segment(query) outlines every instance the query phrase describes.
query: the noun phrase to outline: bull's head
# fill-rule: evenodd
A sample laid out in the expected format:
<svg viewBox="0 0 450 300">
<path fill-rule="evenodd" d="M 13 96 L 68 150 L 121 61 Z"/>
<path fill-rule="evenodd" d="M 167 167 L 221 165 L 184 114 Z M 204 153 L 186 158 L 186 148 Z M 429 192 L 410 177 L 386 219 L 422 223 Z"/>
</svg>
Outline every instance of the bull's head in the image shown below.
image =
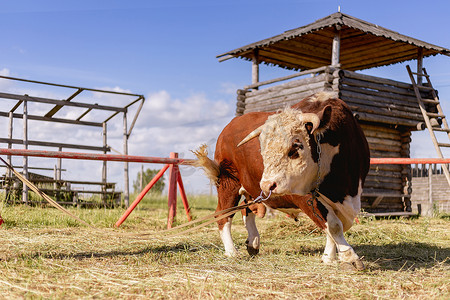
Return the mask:
<svg viewBox="0 0 450 300">
<path fill-rule="evenodd" d="M 317 155 L 316 149 L 311 149 L 311 145 L 316 145 L 316 141 L 311 141 L 325 127 L 331 113 L 331 107 L 327 106 L 319 113 L 303 113 L 298 110 L 288 108 L 281 112 L 270 116 L 264 124 L 252 132 L 237 145 L 239 146 L 258 136 L 259 138 L 264 167 L 264 171 L 259 185 L 266 195 L 271 191 L 275 194 L 294 194 L 305 195 L 311 191 L 315 186 L 317 179 L 318 172 Z M 316 155 L 316 159 L 313 159 L 313 155 Z"/>
</svg>

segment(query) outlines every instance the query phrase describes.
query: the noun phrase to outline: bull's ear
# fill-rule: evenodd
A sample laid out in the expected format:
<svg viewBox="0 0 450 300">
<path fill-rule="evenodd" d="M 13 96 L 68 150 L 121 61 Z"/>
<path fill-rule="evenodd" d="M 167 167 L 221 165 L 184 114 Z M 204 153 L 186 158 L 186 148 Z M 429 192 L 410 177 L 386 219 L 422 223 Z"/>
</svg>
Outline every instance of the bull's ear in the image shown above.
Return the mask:
<svg viewBox="0 0 450 300">
<path fill-rule="evenodd" d="M 332 112 L 332 106 L 330 105 L 326 105 L 318 114 L 318 116 L 320 120 L 320 124 L 319 128 L 321 128 L 325 127 L 330 123 Z"/>
<path fill-rule="evenodd" d="M 305 127 L 309 135 L 310 134 L 311 134 L 318 129 L 326 127 L 329 123 L 331 119 L 332 109 L 331 105 L 326 105 L 321 111 L 316 114 L 309 113 L 311 114 L 308 115 L 314 115 L 314 118 L 309 117 L 305 118 Z"/>
</svg>

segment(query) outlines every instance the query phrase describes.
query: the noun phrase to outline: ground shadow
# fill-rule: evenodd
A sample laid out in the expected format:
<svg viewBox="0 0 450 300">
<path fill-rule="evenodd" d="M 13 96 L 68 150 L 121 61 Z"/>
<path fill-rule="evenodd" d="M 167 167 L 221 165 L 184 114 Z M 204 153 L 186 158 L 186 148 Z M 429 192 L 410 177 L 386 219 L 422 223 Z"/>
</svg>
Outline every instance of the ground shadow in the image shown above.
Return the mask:
<svg viewBox="0 0 450 300">
<path fill-rule="evenodd" d="M 446 247 L 439 247 L 417 242 L 403 242 L 403 243 L 380 245 L 374 245 L 366 244 L 353 246 L 355 250 L 361 257 L 370 270 L 391 270 L 400 271 L 413 270 L 421 268 L 432 268 L 443 264 L 450 265 L 450 248 Z M 146 246 L 136 250 L 122 250 L 102 252 L 100 251 L 91 251 L 72 253 L 51 252 L 47 253 L 40 252 L 23 254 L 15 257 L 8 257 L 3 260 L 18 259 L 21 255 L 25 259 L 36 258 L 59 259 L 63 260 L 68 259 L 77 259 L 81 260 L 93 258 L 105 258 L 121 256 L 144 256 L 150 254 L 156 254 L 155 257 L 160 258 L 167 254 L 171 254 L 183 252 L 188 254 L 196 252 L 200 250 L 208 252 L 213 251 L 217 251 L 218 247 L 210 243 L 206 244 L 191 244 L 187 242 L 183 242 L 175 245 L 151 246 Z M 321 256 L 323 249 L 322 247 L 303 247 L 297 250 L 285 251 L 278 249 L 274 249 L 269 253 L 275 255 L 279 254 L 297 256 Z M 250 259 L 245 250 L 241 248 L 242 255 L 240 259 Z M 264 249 L 257 257 L 264 260 Z"/>
<path fill-rule="evenodd" d="M 360 256 L 364 256 L 364 260 L 370 263 L 371 267 L 376 269 L 391 270 L 414 270 L 420 268 L 430 268 L 440 264 L 450 265 L 450 248 L 446 247 L 440 247 L 418 242 L 405 242 L 401 243 L 382 245 L 372 245 L 368 244 L 355 246 L 354 249 Z"/>
<path fill-rule="evenodd" d="M 446 247 L 440 247 L 418 242 L 405 242 L 401 243 L 382 245 L 370 245 L 372 244 L 354 245 L 355 252 L 360 256 L 368 267 L 373 270 L 413 270 L 421 268 L 431 268 L 441 264 L 450 265 L 450 248 Z M 273 249 L 269 252 L 276 255 L 279 254 L 294 256 L 322 256 L 324 247 L 303 247 L 294 251 L 286 251 L 279 249 Z M 261 255 L 265 255 L 262 251 Z"/>
<path fill-rule="evenodd" d="M 41 252 L 29 254 L 22 254 L 17 257 L 23 256 L 23 258 L 35 258 L 58 259 L 62 260 L 67 259 L 78 259 L 80 260 L 92 258 L 105 258 L 121 256 L 141 256 L 145 255 L 149 253 L 162 254 L 167 253 L 192 252 L 197 252 L 199 249 L 199 245 L 191 245 L 188 243 L 180 243 L 176 245 L 166 246 L 160 246 L 154 247 L 150 246 L 144 247 L 140 249 L 132 251 L 122 250 L 124 251 L 119 250 L 103 252 L 99 251 L 90 251 L 74 253 L 60 252 L 55 252 L 43 253 Z M 206 251 L 218 248 L 210 244 L 209 244 L 207 245 L 202 245 L 200 246 L 202 250 Z M 6 259 L 7 261 L 18 258 L 16 257 L 10 257 Z"/>
</svg>

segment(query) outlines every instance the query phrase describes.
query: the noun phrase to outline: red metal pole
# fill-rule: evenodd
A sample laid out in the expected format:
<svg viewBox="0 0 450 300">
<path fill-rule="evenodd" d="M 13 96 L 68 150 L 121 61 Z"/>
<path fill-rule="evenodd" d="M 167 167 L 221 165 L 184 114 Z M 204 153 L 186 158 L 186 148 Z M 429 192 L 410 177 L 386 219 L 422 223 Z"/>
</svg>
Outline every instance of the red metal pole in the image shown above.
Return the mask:
<svg viewBox="0 0 450 300">
<path fill-rule="evenodd" d="M 141 192 L 130 206 L 115 224 L 116 227 L 119 227 L 127 218 L 134 209 L 147 193 L 154 185 L 163 175 L 165 171 L 169 168 L 170 164 L 167 164 L 161 169 L 147 185 Z"/>
<path fill-rule="evenodd" d="M 373 164 L 436 164 L 446 164 L 450 163 L 450 158 L 371 158 L 370 163 Z"/>
<path fill-rule="evenodd" d="M 120 155 L 106 154 L 84 153 L 70 152 L 48 151 L 35 150 L 15 149 L 6 149 L 0 148 L 0 155 L 28 156 L 43 157 L 56 158 L 75 159 L 92 160 L 109 161 L 132 162 L 147 163 L 170 164 L 181 164 L 185 162 L 194 161 L 189 159 L 150 157 L 142 156 Z"/>
<path fill-rule="evenodd" d="M 177 184 L 178 170 L 178 166 L 174 164 L 171 164 L 169 170 L 169 176 L 168 197 L 168 201 L 169 211 L 168 215 L 167 228 L 169 229 L 171 228 L 176 216 L 177 193 Z M 176 158 L 178 157 L 178 153 L 171 152 L 170 154 L 170 158 Z"/>
<path fill-rule="evenodd" d="M 181 174 L 179 171 L 177 179 L 179 190 L 180 188 L 180 194 L 184 207 L 188 220 L 189 221 L 193 220 L 192 219 L 190 215 L 190 210 L 186 195 L 182 179 Z"/>
</svg>

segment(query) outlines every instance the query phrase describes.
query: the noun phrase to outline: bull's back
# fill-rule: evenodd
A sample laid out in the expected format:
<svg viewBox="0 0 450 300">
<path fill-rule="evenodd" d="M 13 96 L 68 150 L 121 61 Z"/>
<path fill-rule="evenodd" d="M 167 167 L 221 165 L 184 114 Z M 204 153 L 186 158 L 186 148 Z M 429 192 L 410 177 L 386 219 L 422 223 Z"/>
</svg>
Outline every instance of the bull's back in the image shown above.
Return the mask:
<svg viewBox="0 0 450 300">
<path fill-rule="evenodd" d="M 260 152 L 260 144 L 258 139 L 253 139 L 237 148 L 240 141 L 246 137 L 246 136 L 265 122 L 270 113 L 260 112 L 253 112 L 235 118 L 224 128 L 217 141 L 215 153 L 215 159 L 219 164 L 224 163 L 230 163 L 230 165 L 236 172 L 236 176 L 244 187 L 252 196 L 259 195 L 259 183 L 263 170 L 263 164 Z"/>
</svg>

